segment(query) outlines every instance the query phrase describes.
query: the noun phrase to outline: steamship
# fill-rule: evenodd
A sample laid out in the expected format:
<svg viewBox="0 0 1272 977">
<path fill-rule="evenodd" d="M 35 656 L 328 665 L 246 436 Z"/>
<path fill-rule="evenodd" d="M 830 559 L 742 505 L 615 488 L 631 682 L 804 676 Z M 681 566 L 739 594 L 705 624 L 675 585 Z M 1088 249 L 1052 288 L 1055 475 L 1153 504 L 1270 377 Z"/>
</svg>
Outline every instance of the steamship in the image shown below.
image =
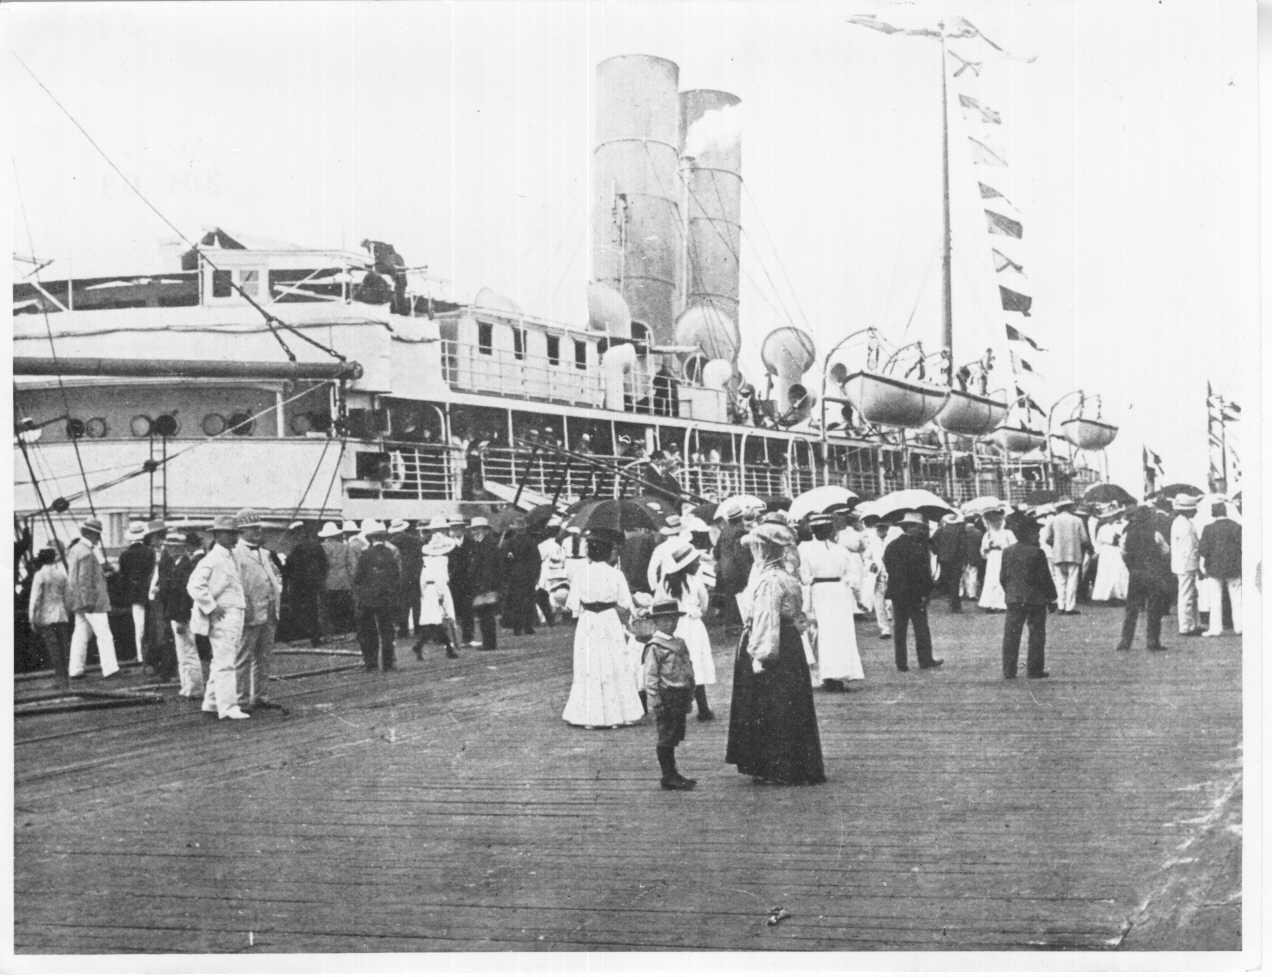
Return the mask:
<svg viewBox="0 0 1272 977">
<path fill-rule="evenodd" d="M 587 322 L 562 324 L 527 313 L 512 299 L 484 288 L 468 304 L 436 297 L 389 244 L 367 240 L 359 250 L 316 249 L 212 227 L 166 269 L 109 278 L 49 280 L 28 274 L 14 285 L 15 511 L 40 539 L 52 531 L 65 540 L 91 511 L 104 521 L 106 546 L 121 545 L 129 520 L 154 516 L 195 523 L 251 505 L 281 527 L 294 520 L 425 518 L 640 488 L 605 474 L 645 452 L 666 451 L 679 460 L 678 479 L 688 494 L 717 499 L 736 493 L 791 497 L 820 484 L 842 484 L 867 499 L 901 487 L 924 487 L 954 501 L 987 494 L 1014 500 L 1039 487 L 1074 493 L 1100 478 L 1079 452 L 1056 452 L 1023 421 L 1012 427 L 1010 398 L 967 382 L 949 354 L 890 348 L 875 329 L 848 336 L 828 355 L 819 356 L 809 334 L 793 326 L 776 329 L 760 342 L 767 376 L 752 384 L 740 374 L 741 155 L 735 95 L 713 90 L 679 91 L 677 65 L 651 56 L 620 56 L 598 65 L 596 140 L 592 160 L 593 234 Z"/>
</svg>

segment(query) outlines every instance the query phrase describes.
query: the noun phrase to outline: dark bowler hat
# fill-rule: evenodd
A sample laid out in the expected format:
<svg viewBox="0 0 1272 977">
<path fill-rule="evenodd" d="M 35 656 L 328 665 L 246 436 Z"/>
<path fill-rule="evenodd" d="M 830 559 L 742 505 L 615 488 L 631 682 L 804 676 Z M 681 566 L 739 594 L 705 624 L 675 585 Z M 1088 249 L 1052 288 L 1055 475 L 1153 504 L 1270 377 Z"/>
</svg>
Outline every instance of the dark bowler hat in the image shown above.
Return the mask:
<svg viewBox="0 0 1272 977">
<path fill-rule="evenodd" d="M 650 610 L 650 617 L 671 616 L 682 616 L 684 612 L 681 611 L 677 601 L 669 599 L 665 599 L 654 602 Z"/>
</svg>

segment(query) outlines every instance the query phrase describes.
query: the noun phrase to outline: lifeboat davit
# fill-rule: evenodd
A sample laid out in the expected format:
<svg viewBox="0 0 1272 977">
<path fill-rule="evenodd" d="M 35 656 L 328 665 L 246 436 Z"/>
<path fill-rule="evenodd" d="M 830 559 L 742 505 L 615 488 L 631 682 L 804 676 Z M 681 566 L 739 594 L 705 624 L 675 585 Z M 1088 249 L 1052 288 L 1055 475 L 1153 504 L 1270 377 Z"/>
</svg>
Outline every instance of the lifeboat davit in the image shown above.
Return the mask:
<svg viewBox="0 0 1272 977">
<path fill-rule="evenodd" d="M 935 424 L 949 433 L 968 436 L 980 436 L 992 431 L 1003 422 L 1007 414 L 1008 404 L 990 397 L 952 389 L 948 399 L 935 416 Z"/>
<path fill-rule="evenodd" d="M 995 429 L 989 439 L 1008 452 L 1022 454 L 1037 449 L 1046 443 L 1047 439 L 1044 433 L 1019 425 L 1002 424 Z"/>
<path fill-rule="evenodd" d="M 951 395 L 948 388 L 924 382 L 900 379 L 872 372 L 858 371 L 847 376 L 842 385 L 845 396 L 865 420 L 876 425 L 906 428 L 918 428 L 933 420 Z"/>
<path fill-rule="evenodd" d="M 1064 421 L 1061 425 L 1062 434 L 1071 443 L 1083 450 L 1100 450 L 1106 448 L 1117 437 L 1118 427 L 1103 421 L 1088 418 L 1078 417 Z"/>
</svg>

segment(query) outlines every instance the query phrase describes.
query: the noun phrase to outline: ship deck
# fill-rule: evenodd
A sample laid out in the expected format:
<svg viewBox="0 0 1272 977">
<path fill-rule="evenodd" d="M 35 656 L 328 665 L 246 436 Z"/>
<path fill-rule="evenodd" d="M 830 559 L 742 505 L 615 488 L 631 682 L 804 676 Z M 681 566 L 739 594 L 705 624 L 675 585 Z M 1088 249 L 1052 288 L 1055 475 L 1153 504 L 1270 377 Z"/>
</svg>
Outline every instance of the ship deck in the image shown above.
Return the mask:
<svg viewBox="0 0 1272 977">
<path fill-rule="evenodd" d="M 729 697 L 729 648 L 715 633 L 720 683 L 712 690 L 718 721 L 690 724 L 679 766 L 700 783 L 693 793 L 659 791 L 652 727 L 586 732 L 559 721 L 572 674 L 568 630 L 546 630 L 491 654 L 467 649 L 453 662 L 431 648 L 421 664 L 406 651 L 395 674 L 323 670 L 359 659 L 315 653 L 279 656 L 274 674 L 318 673 L 275 682 L 273 695 L 288 708 L 238 723 L 215 721 L 168 689 L 160 704 L 16 718 L 15 947 L 19 954 L 367 952 L 542 950 L 1238 950 L 1241 943 L 1241 651 L 1239 639 L 1179 639 L 1167 621 L 1167 653 L 1112 651 L 1120 611 L 1089 607 L 1081 617 L 1050 617 L 1048 681 L 1000 681 L 996 652 L 1003 618 L 972 611 L 956 617 L 934 604 L 933 631 L 945 669 L 901 674 L 891 668 L 891 647 L 863 622 L 857 628 L 869 682 L 854 694 L 816 693 L 829 782 L 807 789 L 758 786 L 723 764 Z M 766 921 L 778 905 L 792 914 L 774 926 Z M 44 682 L 18 682 L 19 699 Z"/>
</svg>

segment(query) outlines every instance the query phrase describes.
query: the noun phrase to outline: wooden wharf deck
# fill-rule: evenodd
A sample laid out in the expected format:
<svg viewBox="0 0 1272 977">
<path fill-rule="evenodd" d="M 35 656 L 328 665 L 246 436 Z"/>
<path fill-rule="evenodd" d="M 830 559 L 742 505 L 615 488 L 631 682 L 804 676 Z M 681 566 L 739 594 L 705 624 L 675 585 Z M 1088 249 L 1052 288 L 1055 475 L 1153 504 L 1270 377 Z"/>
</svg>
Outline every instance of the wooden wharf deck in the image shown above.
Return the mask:
<svg viewBox="0 0 1272 977">
<path fill-rule="evenodd" d="M 724 764 L 731 650 L 717 634 L 716 723 L 690 723 L 679 766 L 701 782 L 693 793 L 660 791 L 650 726 L 587 732 L 559 721 L 571 677 L 569 630 L 548 630 L 493 653 L 465 649 L 455 662 L 431 648 L 423 664 L 401 651 L 397 673 L 333 672 L 277 682 L 272 691 L 290 712 L 268 711 L 245 723 L 216 722 L 169 691 L 161 705 L 17 718 L 15 758 L 15 950 L 20 954 L 343 952 L 471 950 L 805 950 L 1240 949 L 1241 651 L 1239 639 L 1169 638 L 1166 653 L 1112 651 L 1120 611 L 1100 607 L 1049 621 L 1049 681 L 997 678 L 1002 617 L 971 612 L 955 617 L 934 604 L 933 629 L 945 669 L 897 673 L 889 645 L 862 622 L 857 630 L 869 681 L 861 692 L 816 695 L 829 783 L 807 788 L 759 787 Z M 350 663 L 317 654 L 276 658 L 279 675 Z M 779 904 L 792 915 L 773 927 L 765 919 Z"/>
</svg>

